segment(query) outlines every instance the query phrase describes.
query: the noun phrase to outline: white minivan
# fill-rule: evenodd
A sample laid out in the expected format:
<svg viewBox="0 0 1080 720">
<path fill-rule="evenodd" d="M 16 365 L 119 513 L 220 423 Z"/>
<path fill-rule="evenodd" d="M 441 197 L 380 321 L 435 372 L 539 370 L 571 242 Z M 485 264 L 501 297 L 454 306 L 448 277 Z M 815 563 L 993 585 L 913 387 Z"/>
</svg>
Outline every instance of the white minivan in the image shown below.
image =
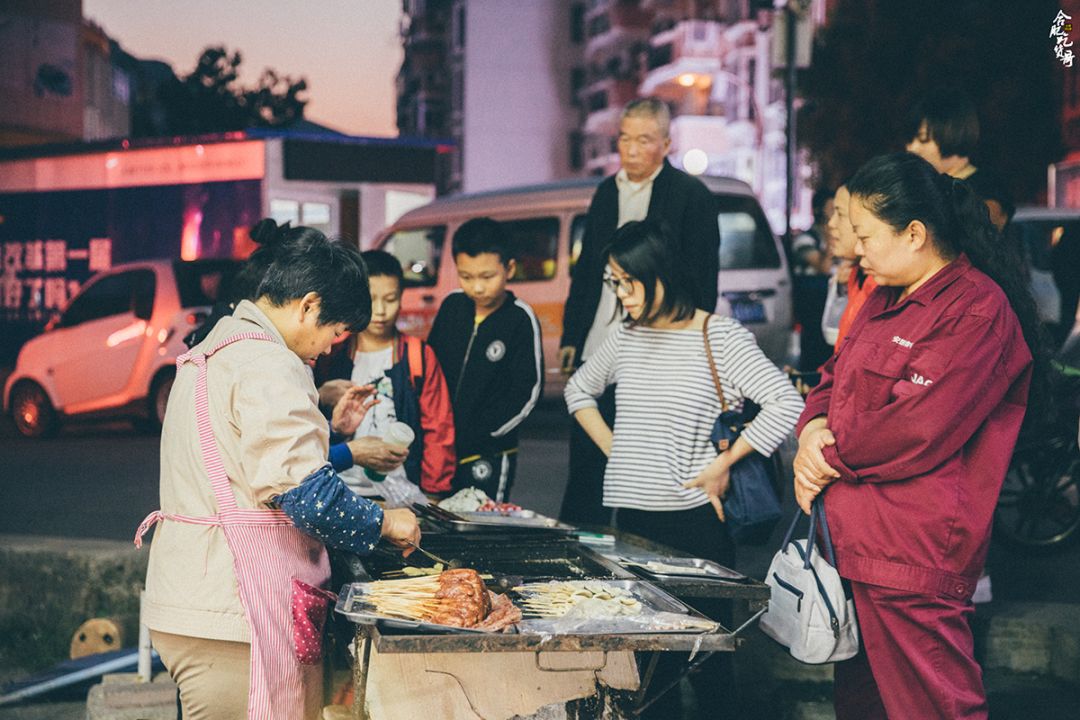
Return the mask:
<svg viewBox="0 0 1080 720">
<path fill-rule="evenodd" d="M 406 282 L 398 328 L 407 333 L 426 337 L 443 297 L 459 286 L 450 247 L 454 232 L 468 219 L 487 216 L 504 223 L 514 243 L 518 267 L 509 289 L 532 306 L 541 323 L 546 371 L 545 395 L 560 396 L 564 383 L 558 364 L 563 308 L 570 287 L 570 271 L 580 251 L 588 206 L 601 178 L 587 178 L 548 184 L 445 197 L 407 213 L 378 236 L 374 245 L 395 255 L 402 265 Z M 717 313 L 735 317 L 754 333 L 764 352 L 779 365 L 786 361 L 792 325 L 791 283 L 785 255 L 749 185 L 733 178 L 702 178 L 716 198 L 721 242 Z"/>
</svg>

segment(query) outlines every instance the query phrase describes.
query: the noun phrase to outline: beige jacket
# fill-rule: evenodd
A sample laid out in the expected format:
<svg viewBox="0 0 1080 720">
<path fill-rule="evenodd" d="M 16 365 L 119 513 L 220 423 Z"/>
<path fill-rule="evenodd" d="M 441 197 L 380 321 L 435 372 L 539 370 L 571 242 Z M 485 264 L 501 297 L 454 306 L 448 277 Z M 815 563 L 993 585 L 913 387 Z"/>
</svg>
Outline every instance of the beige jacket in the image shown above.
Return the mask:
<svg viewBox="0 0 1080 720">
<path fill-rule="evenodd" d="M 230 336 L 243 332 L 263 331 L 276 342 L 245 340 L 228 346 L 208 359 L 208 394 L 211 420 L 218 449 L 240 508 L 264 507 L 271 498 L 298 485 L 303 479 L 327 463 L 329 437 L 327 421 L 319 411 L 311 373 L 296 354 L 290 351 L 271 321 L 250 301 L 241 302 L 231 317 L 222 318 L 195 352 L 211 349 Z M 202 638 L 250 642 L 249 628 L 239 598 L 231 554 L 221 528 L 163 521 L 156 526 L 150 552 L 143 620 L 152 630 Z M 216 504 L 201 455 L 195 413 L 196 365 L 187 362 L 179 371 L 171 392 L 161 438 L 160 507 L 163 512 L 194 516 L 210 516 L 216 513 Z"/>
</svg>

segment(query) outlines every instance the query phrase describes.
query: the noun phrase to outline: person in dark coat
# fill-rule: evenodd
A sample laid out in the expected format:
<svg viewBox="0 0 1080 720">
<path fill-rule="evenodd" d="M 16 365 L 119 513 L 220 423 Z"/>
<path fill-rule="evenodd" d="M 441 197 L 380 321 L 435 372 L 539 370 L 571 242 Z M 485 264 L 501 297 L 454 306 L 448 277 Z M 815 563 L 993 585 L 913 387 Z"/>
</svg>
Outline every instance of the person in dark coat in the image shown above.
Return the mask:
<svg viewBox="0 0 1080 720">
<path fill-rule="evenodd" d="M 629 221 L 652 220 L 662 225 L 673 240 L 672 251 L 690 272 L 696 306 L 710 312 L 716 307 L 720 241 L 715 198 L 701 181 L 677 169 L 665 159 L 670 148 L 670 114 L 667 106 L 656 98 L 632 100 L 622 112 L 618 140 L 621 169 L 599 185 L 590 205 L 580 255 L 572 273 L 570 291 L 564 309 L 559 364 L 566 375 L 582 364 L 618 325 L 622 315 L 614 294 L 602 281 L 606 262 L 605 249 L 617 229 Z M 569 481 L 560 514 L 561 519 L 574 523 L 608 524 L 610 515 L 602 506 L 602 487 L 606 458 L 576 424 L 571 428 Z M 599 410 L 609 426 L 614 422 L 614 387 L 598 399 Z"/>
</svg>

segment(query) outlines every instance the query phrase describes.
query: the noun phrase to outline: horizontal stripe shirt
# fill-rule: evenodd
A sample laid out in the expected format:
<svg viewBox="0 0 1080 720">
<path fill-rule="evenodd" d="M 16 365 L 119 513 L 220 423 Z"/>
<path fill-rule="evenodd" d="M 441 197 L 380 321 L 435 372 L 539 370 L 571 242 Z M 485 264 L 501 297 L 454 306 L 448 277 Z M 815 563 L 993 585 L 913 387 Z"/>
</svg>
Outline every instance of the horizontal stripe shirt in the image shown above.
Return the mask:
<svg viewBox="0 0 1080 720">
<path fill-rule="evenodd" d="M 616 415 L 613 444 L 604 479 L 604 506 L 647 510 L 672 511 L 692 509 L 709 502 L 702 490 L 682 488 L 682 484 L 696 477 L 718 454 L 709 437 L 721 408 L 705 352 L 703 333 L 700 328 L 666 329 L 621 326 L 570 379 L 564 392 L 570 414 L 596 405 L 596 400 L 609 385 L 616 385 Z M 741 409 L 746 398 L 761 406 L 760 412 L 742 436 L 757 452 L 770 456 L 790 434 L 804 405 L 801 398 L 786 376 L 761 352 L 752 334 L 731 318 L 713 316 L 709 323 L 709 338 L 728 409 Z"/>
</svg>

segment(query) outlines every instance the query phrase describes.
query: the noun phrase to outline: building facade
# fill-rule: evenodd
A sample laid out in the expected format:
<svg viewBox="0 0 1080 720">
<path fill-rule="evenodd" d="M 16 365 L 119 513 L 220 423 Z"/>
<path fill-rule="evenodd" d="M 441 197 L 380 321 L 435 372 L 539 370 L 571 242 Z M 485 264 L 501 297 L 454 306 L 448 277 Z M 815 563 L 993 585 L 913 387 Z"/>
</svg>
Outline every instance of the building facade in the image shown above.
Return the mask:
<svg viewBox="0 0 1080 720">
<path fill-rule="evenodd" d="M 586 12 L 585 86 L 581 89 L 585 113 L 582 122 L 587 172 L 608 175 L 619 167 L 615 143 L 618 117 L 625 104 L 636 97 L 655 96 L 667 102 L 672 111 L 670 162 L 693 174 L 730 176 L 746 181 L 754 188 L 774 228 L 783 228 L 786 185 L 786 120 L 784 82 L 780 73 L 775 73 L 773 3 L 754 0 L 588 0 Z M 809 224 L 809 190 L 802 187 L 810 172 L 805 162 L 797 161 L 795 225 Z M 827 4 L 817 0 L 809 8 L 810 29 L 823 23 Z"/>
<path fill-rule="evenodd" d="M 102 29 L 83 19 L 81 0 L 10 0 L 0 10 L 0 78 L 0 147 L 121 137 L 131 133 L 131 76 L 123 66 L 123 55 Z"/>
<path fill-rule="evenodd" d="M 579 67 L 585 38 L 578 30 L 584 14 L 584 4 L 565 0 L 533 0 L 521 3 L 498 0 L 404 0 L 403 5 L 402 39 L 406 53 L 397 79 L 399 132 L 403 135 L 447 140 L 453 145 L 444 158 L 445 171 L 440 180 L 440 192 L 477 191 L 576 176 L 580 171 L 580 112 L 574 70 Z"/>
<path fill-rule="evenodd" d="M 439 192 L 473 191 L 545 181 L 582 174 L 608 175 L 618 168 L 616 140 L 620 112 L 636 97 L 657 96 L 667 102 L 673 111 L 671 163 L 694 173 L 736 177 L 753 185 L 775 229 L 783 227 L 786 185 L 786 119 L 782 73 L 776 73 L 772 0 L 534 0 L 523 4 L 493 0 L 404 0 L 402 34 L 406 54 L 398 78 L 398 123 L 401 134 L 450 140 L 454 146 L 445 158 Z M 810 168 L 797 161 L 796 225 L 809 224 L 809 190 L 802 187 Z M 823 24 L 828 2 L 816 0 L 809 7 L 810 28 Z"/>
</svg>

